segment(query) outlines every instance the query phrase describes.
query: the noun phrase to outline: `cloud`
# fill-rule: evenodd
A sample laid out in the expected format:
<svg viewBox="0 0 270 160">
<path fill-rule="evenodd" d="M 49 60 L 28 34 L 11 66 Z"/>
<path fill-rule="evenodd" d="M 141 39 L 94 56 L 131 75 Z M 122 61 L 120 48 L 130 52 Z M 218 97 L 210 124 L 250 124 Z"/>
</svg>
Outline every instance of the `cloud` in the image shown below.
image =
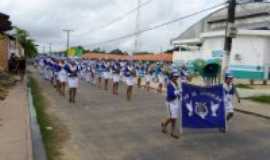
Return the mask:
<svg viewBox="0 0 270 160">
<path fill-rule="evenodd" d="M 9 14 L 14 25 L 18 26 L 25 29 L 30 32 L 31 36 L 39 43 L 47 46 L 48 43 L 52 43 L 55 50 L 65 50 L 66 40 L 65 34 L 62 30 L 65 28 L 74 29 L 74 31 L 71 35 L 71 45 L 82 45 L 91 48 L 98 46 L 88 46 L 91 44 L 116 38 L 134 32 L 136 26 L 135 22 L 136 18 L 136 14 L 129 15 L 128 17 L 108 27 L 104 28 L 104 26 L 116 18 L 122 15 L 131 9 L 136 7 L 136 0 L 60 0 L 1 0 L 0 7 L 1 12 Z M 150 4 L 142 8 L 141 7 L 140 24 L 140 28 L 143 29 L 169 20 L 181 16 L 183 16 L 221 2 L 224 0 L 153 0 Z M 201 17 L 197 17 L 183 21 L 152 31 L 139 35 L 140 49 L 146 51 L 159 51 L 170 47 L 169 41 L 179 34 L 189 26 L 197 21 Z M 99 45 L 99 47 L 109 50 L 115 48 L 119 48 L 130 51 L 133 51 L 134 47 L 134 37 L 133 37 L 112 43 Z"/>
</svg>

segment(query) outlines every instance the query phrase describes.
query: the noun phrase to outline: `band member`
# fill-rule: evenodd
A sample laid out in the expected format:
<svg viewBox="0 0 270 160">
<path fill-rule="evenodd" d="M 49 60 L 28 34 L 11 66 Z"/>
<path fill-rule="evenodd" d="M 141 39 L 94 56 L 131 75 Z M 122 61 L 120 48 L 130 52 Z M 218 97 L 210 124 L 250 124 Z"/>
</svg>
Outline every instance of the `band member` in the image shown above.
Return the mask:
<svg viewBox="0 0 270 160">
<path fill-rule="evenodd" d="M 92 85 L 95 85 L 96 83 L 95 77 L 96 77 L 95 63 L 92 63 L 90 66 L 90 78 L 91 76 L 90 80 Z"/>
<path fill-rule="evenodd" d="M 137 70 L 138 74 L 137 72 L 138 78 L 137 84 L 138 88 L 141 88 L 141 82 L 144 76 L 145 72 L 144 66 L 143 65 L 139 65 Z"/>
<path fill-rule="evenodd" d="M 224 101 L 226 113 L 226 118 L 228 121 L 233 117 L 234 113 L 233 101 L 233 97 L 236 96 L 237 99 L 240 104 L 240 97 L 238 92 L 234 84 L 233 83 L 233 75 L 231 73 L 227 72 L 225 75 L 224 82 L 224 95 L 225 97 Z"/>
<path fill-rule="evenodd" d="M 125 75 L 127 87 L 127 100 L 130 101 L 132 96 L 134 82 L 134 78 L 136 74 L 134 67 L 130 64 L 128 64 L 125 69 Z"/>
<path fill-rule="evenodd" d="M 118 91 L 120 78 L 120 65 L 117 61 L 116 63 L 114 63 L 112 67 L 113 77 L 113 90 L 112 88 L 113 92 L 113 95 L 118 95 Z"/>
<path fill-rule="evenodd" d="M 61 95 L 64 96 L 65 96 L 65 92 L 66 88 L 67 78 L 68 78 L 66 69 L 67 67 L 62 59 L 60 62 L 60 67 L 61 67 L 60 72 L 58 72 L 59 89 Z"/>
<path fill-rule="evenodd" d="M 108 90 L 108 86 L 110 75 L 110 66 L 109 62 L 104 62 L 103 67 L 102 65 L 103 71 L 104 85 L 104 90 Z"/>
<path fill-rule="evenodd" d="M 85 79 L 88 84 L 89 83 L 91 82 L 91 67 L 89 63 L 86 64 L 86 68 Z"/>
<path fill-rule="evenodd" d="M 52 74 L 53 78 L 52 76 L 52 82 L 57 91 L 60 93 L 60 84 L 58 78 L 58 73 L 60 72 L 61 68 L 58 61 L 55 59 L 53 61 L 53 76 Z"/>
<path fill-rule="evenodd" d="M 167 119 L 165 121 L 161 122 L 162 131 L 163 133 L 167 133 L 167 127 L 171 122 L 171 136 L 175 138 L 179 138 L 179 137 L 176 133 L 176 122 L 178 117 L 180 104 L 179 99 L 180 101 L 180 90 L 178 84 L 178 80 L 179 74 L 175 72 L 176 73 L 172 73 L 170 77 L 170 80 L 167 86 L 167 95 L 166 99 L 168 110 L 169 115 Z"/>
<path fill-rule="evenodd" d="M 68 78 L 69 94 L 69 102 L 71 103 L 75 103 L 76 94 L 79 83 L 78 73 L 78 69 L 76 64 L 75 62 L 71 62 L 71 64 L 69 66 L 69 74 Z"/>
<path fill-rule="evenodd" d="M 126 62 L 125 61 L 121 61 L 120 64 L 120 81 L 123 81 L 121 82 L 126 83 L 125 72 L 126 66 Z"/>
<path fill-rule="evenodd" d="M 102 78 L 103 71 L 101 61 L 98 60 L 96 64 L 96 68 L 97 80 L 97 87 L 100 88 L 101 88 Z"/>
<path fill-rule="evenodd" d="M 158 76 L 158 91 L 157 89 L 158 93 L 162 93 L 163 85 L 165 82 L 165 76 L 163 71 L 161 71 Z"/>
<path fill-rule="evenodd" d="M 151 72 L 149 67 L 147 67 L 145 77 L 145 87 L 144 87 L 147 91 L 148 92 L 150 91 L 150 87 L 151 83 L 150 85 L 151 81 L 152 78 L 151 77 Z"/>
</svg>

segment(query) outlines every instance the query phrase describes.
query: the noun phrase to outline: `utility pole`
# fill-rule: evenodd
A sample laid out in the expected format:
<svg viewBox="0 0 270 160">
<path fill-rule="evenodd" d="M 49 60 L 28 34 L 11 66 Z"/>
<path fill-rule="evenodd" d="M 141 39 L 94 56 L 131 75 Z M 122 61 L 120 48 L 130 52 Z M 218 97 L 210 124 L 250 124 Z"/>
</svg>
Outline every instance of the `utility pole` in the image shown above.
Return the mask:
<svg viewBox="0 0 270 160">
<path fill-rule="evenodd" d="M 49 43 L 49 53 L 51 56 L 52 52 L 52 43 Z"/>
<path fill-rule="evenodd" d="M 45 45 L 44 47 L 43 45 L 43 54 L 45 54 L 46 50 L 45 52 L 46 48 Z"/>
<path fill-rule="evenodd" d="M 137 9 L 136 22 L 136 26 L 135 33 L 136 33 L 134 45 L 134 53 L 138 52 L 139 48 L 139 33 L 138 33 L 140 30 L 140 12 L 141 0 L 137 0 L 137 4 L 138 8 Z"/>
<path fill-rule="evenodd" d="M 229 67 L 231 54 L 232 46 L 232 42 L 233 38 L 235 38 L 237 33 L 236 29 L 234 25 L 235 21 L 235 16 L 236 4 L 236 0 L 229 0 L 228 3 L 229 3 L 228 10 L 228 14 L 226 27 L 225 32 L 225 37 L 224 50 L 225 52 L 223 60 L 222 71 L 220 76 L 223 77 L 224 75 L 224 74 Z"/>
<path fill-rule="evenodd" d="M 70 47 L 70 33 L 74 31 L 70 29 L 65 29 L 62 31 L 66 32 L 67 38 L 67 46 L 66 44 L 67 52 Z"/>
</svg>

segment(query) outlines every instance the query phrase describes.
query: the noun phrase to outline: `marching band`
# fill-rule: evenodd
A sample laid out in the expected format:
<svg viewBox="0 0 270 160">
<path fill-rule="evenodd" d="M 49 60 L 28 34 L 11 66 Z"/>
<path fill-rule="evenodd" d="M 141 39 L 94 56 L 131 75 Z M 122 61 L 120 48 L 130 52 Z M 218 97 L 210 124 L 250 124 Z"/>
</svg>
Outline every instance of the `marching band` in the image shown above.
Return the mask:
<svg viewBox="0 0 270 160">
<path fill-rule="evenodd" d="M 157 91 L 160 93 L 162 92 L 168 80 L 169 74 L 168 67 L 170 70 L 173 68 L 171 64 L 167 63 L 160 62 L 156 63 L 144 62 L 140 62 L 113 60 L 106 60 L 102 59 L 92 60 L 77 59 L 61 58 L 55 58 L 48 56 L 41 56 L 36 59 L 36 64 L 38 64 L 40 74 L 47 80 L 51 82 L 56 88 L 60 95 L 65 96 L 66 84 L 69 89 L 69 100 L 71 103 L 75 103 L 76 91 L 79 85 L 79 79 L 84 81 L 95 85 L 99 88 L 103 88 L 105 90 L 109 90 L 109 82 L 112 82 L 112 95 L 118 95 L 119 91 L 119 85 L 124 83 L 127 87 L 126 92 L 126 98 L 129 102 L 132 98 L 134 85 L 137 85 L 139 89 L 144 83 L 145 90 L 150 91 L 151 85 L 156 84 L 158 85 Z"/>
<path fill-rule="evenodd" d="M 50 81 L 57 90 L 61 96 L 65 96 L 66 86 L 67 85 L 69 89 L 69 103 L 76 103 L 76 95 L 80 80 L 96 85 L 99 89 L 104 88 L 105 91 L 109 90 L 109 82 L 112 81 L 112 95 L 119 95 L 119 85 L 126 85 L 126 100 L 131 102 L 133 93 L 133 88 L 136 83 L 138 88 L 141 88 L 143 83 L 145 88 L 148 93 L 155 83 L 156 85 L 157 93 L 163 93 L 165 85 L 166 89 L 166 104 L 168 112 L 168 116 L 166 118 L 161 124 L 161 130 L 163 133 L 167 133 L 167 126 L 171 123 L 171 136 L 178 139 L 178 135 L 176 132 L 176 122 L 179 117 L 179 110 L 181 105 L 182 85 L 190 80 L 186 66 L 177 67 L 170 63 L 156 62 L 139 62 L 123 60 L 109 60 L 99 59 L 95 60 L 75 59 L 64 58 L 60 59 L 47 56 L 41 56 L 36 59 L 36 63 L 39 69 L 40 74 L 42 75 L 44 79 Z M 233 109 L 234 111 L 232 100 L 234 95 L 236 95 L 240 103 L 240 99 L 236 89 L 233 84 L 233 76 L 229 72 L 224 75 L 224 84 L 223 88 L 224 92 L 224 105 L 227 121 L 233 117 Z"/>
</svg>

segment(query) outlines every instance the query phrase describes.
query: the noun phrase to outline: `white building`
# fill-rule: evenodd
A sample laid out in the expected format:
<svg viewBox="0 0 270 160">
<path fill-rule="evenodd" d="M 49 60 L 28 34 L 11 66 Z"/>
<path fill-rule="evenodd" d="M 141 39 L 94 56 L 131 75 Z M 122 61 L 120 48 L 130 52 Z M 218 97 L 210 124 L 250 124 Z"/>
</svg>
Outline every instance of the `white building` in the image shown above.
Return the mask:
<svg viewBox="0 0 270 160">
<path fill-rule="evenodd" d="M 269 79 L 270 63 L 270 3 L 266 3 L 260 2 L 256 3 L 252 3 L 237 5 L 236 12 L 236 21 L 235 23 L 238 30 L 237 37 L 233 41 L 232 53 L 230 61 L 230 69 L 237 78 L 243 79 L 264 80 Z M 227 12 L 227 8 L 223 8 L 204 18 L 176 38 L 171 41 L 175 47 L 180 47 L 179 51 L 174 53 L 174 63 L 181 63 L 191 61 L 199 58 L 203 59 L 222 58 L 223 54 L 225 31 Z M 182 47 L 190 49 L 187 51 L 182 51 Z"/>
</svg>

